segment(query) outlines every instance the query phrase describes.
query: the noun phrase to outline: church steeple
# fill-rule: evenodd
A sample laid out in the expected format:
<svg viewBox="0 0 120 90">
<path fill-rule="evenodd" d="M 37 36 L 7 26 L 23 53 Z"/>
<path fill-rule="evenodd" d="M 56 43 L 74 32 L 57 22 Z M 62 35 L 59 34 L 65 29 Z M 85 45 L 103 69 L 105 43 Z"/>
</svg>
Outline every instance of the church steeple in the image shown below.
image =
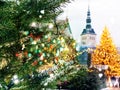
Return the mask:
<svg viewBox="0 0 120 90">
<path fill-rule="evenodd" d="M 91 48 L 94 49 L 96 46 L 96 35 L 93 28 L 92 29 L 91 20 L 90 14 L 91 16 L 89 5 L 88 7 L 87 16 L 86 21 L 86 25 L 84 26 L 86 26 L 84 30 L 83 28 L 83 31 L 81 35 L 81 42 L 80 51 L 83 51 L 89 49 L 87 48 Z M 84 54 L 83 52 L 81 56 L 80 54 L 80 63 L 85 64 L 89 64 L 86 62 L 88 62 L 90 54 L 87 53 L 89 52 L 84 52 Z"/>
<path fill-rule="evenodd" d="M 90 13 L 90 9 L 88 5 L 87 17 L 86 22 L 86 27 L 83 31 L 81 35 L 86 34 L 95 34 L 94 30 L 91 25 L 91 20 Z"/>
<path fill-rule="evenodd" d="M 86 29 L 90 29 L 91 27 L 91 21 L 90 14 L 90 10 L 88 6 L 87 18 L 86 21 Z"/>
</svg>

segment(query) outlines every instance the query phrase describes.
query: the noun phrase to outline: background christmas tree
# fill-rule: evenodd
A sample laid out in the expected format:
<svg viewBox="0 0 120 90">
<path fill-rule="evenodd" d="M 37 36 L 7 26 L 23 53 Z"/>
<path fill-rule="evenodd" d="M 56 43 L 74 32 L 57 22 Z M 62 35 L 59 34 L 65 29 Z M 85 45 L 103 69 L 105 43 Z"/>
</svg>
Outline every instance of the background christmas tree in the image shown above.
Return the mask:
<svg viewBox="0 0 120 90">
<path fill-rule="evenodd" d="M 0 50 L 0 63 L 1 61 L 0 68 L 0 81 L 2 86 L 6 85 L 9 89 L 12 85 L 11 80 L 13 76 L 17 74 L 19 78 L 25 77 L 27 74 L 33 75 L 34 72 L 39 71 L 39 69 L 42 65 L 51 66 L 54 64 L 57 64 L 59 59 L 62 60 L 62 59 L 67 60 L 75 58 L 72 55 L 69 59 L 66 57 L 70 56 L 70 52 L 68 55 L 67 52 L 69 52 L 69 48 L 70 49 L 75 51 L 73 48 L 75 45 L 75 41 L 71 38 L 67 37 L 63 37 L 66 36 L 60 32 L 59 29 L 65 29 L 66 25 L 62 25 L 58 26 L 56 19 L 57 17 L 62 11 L 61 7 L 65 5 L 67 3 L 71 1 L 67 0 L 56 0 L 58 1 L 50 0 L 18 0 L 14 1 L 0 1 L 0 21 L 1 19 L 0 28 L 0 43 L 1 41 Z M 64 58 L 62 58 L 63 53 L 64 54 L 65 54 Z M 69 42 L 66 41 L 68 40 Z"/>
<path fill-rule="evenodd" d="M 108 68 L 105 73 L 106 73 L 107 76 L 119 76 L 120 74 L 120 68 L 119 70 L 120 65 L 119 63 L 120 59 L 120 55 L 118 53 L 117 49 L 114 44 L 111 37 L 110 38 L 110 34 L 107 28 L 108 27 L 105 27 L 101 36 L 100 44 L 96 46 L 96 48 L 93 53 L 92 56 L 92 63 L 93 67 L 95 65 L 108 65 Z"/>
</svg>

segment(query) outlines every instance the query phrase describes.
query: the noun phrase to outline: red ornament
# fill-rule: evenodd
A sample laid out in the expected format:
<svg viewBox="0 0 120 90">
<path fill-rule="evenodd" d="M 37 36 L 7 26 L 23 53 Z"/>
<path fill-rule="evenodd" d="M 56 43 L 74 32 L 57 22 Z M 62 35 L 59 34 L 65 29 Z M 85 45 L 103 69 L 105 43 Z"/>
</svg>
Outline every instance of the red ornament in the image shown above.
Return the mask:
<svg viewBox="0 0 120 90">
<path fill-rule="evenodd" d="M 53 49 L 53 45 L 50 45 L 50 49 Z"/>
<path fill-rule="evenodd" d="M 38 56 L 41 57 L 42 55 L 42 53 L 39 53 Z"/>
<path fill-rule="evenodd" d="M 32 64 L 32 66 L 36 66 L 38 63 L 38 61 L 36 59 Z"/>
<path fill-rule="evenodd" d="M 33 38 L 33 34 L 31 32 L 29 36 Z"/>
<path fill-rule="evenodd" d="M 55 60 L 58 60 L 58 57 L 55 57 Z"/>
<path fill-rule="evenodd" d="M 16 53 L 15 56 L 18 57 L 19 55 L 19 53 Z"/>
</svg>

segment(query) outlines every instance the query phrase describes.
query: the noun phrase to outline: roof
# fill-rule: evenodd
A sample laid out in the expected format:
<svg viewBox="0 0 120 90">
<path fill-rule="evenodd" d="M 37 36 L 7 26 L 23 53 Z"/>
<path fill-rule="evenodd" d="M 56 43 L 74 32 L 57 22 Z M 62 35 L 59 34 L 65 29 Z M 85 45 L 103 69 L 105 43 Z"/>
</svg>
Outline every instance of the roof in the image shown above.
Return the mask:
<svg viewBox="0 0 120 90">
<path fill-rule="evenodd" d="M 96 34 L 94 30 L 91 25 L 91 24 L 90 11 L 88 7 L 87 17 L 86 22 L 86 28 L 82 30 L 84 31 L 80 34 L 82 35 L 87 34 L 97 35 Z"/>
<path fill-rule="evenodd" d="M 83 29 L 83 31 L 81 35 L 90 34 L 96 35 L 96 34 L 93 28 L 86 28 L 88 29 Z"/>
</svg>

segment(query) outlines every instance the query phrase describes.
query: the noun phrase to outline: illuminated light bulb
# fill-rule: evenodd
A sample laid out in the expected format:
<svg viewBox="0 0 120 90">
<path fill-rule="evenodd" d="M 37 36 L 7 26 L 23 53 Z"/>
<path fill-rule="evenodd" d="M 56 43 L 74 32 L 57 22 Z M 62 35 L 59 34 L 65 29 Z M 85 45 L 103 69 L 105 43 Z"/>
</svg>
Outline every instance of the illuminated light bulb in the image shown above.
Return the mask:
<svg viewBox="0 0 120 90">
<path fill-rule="evenodd" d="M 0 83 L 0 88 L 2 88 L 2 85 Z"/>
<path fill-rule="evenodd" d="M 20 82 L 17 75 L 14 75 L 12 79 L 14 84 L 18 84 Z"/>
<path fill-rule="evenodd" d="M 66 45 L 65 50 L 65 51 L 69 51 L 68 47 Z"/>
<path fill-rule="evenodd" d="M 13 81 L 15 83 L 13 84 L 18 84 L 20 81 L 17 79 Z"/>
<path fill-rule="evenodd" d="M 57 50 L 56 56 L 59 56 L 59 50 Z"/>
<path fill-rule="evenodd" d="M 53 43 L 56 43 L 56 40 L 54 38 Z"/>
<path fill-rule="evenodd" d="M 50 78 L 54 78 L 54 74 L 50 74 Z"/>
<path fill-rule="evenodd" d="M 102 71 L 102 69 L 100 68 L 97 70 Z"/>
<path fill-rule="evenodd" d="M 98 74 L 100 78 L 104 75 L 101 73 Z"/>
<path fill-rule="evenodd" d="M 24 31 L 23 33 L 24 35 L 28 35 L 29 33 L 29 31 Z"/>
<path fill-rule="evenodd" d="M 22 48 L 23 51 L 25 49 L 25 45 L 23 43 Z"/>
<path fill-rule="evenodd" d="M 45 64 L 47 61 L 48 60 L 44 60 Z"/>
<path fill-rule="evenodd" d="M 45 38 L 48 38 L 47 34 L 46 36 L 45 34 Z"/>
<path fill-rule="evenodd" d="M 36 49 L 38 49 L 38 45 L 36 45 Z"/>
<path fill-rule="evenodd" d="M 13 79 L 17 79 L 18 77 L 19 76 L 15 75 L 14 74 Z"/>
<path fill-rule="evenodd" d="M 42 18 L 42 15 L 39 15 L 39 18 Z"/>
<path fill-rule="evenodd" d="M 48 50 L 47 47 L 44 47 L 44 50 Z"/>
<path fill-rule="evenodd" d="M 44 85 L 45 86 L 49 85 L 48 84 L 47 81 Z"/>
<path fill-rule="evenodd" d="M 42 45 L 41 43 L 42 47 L 46 46 L 42 43 Z"/>
<path fill-rule="evenodd" d="M 63 51 L 63 47 L 62 48 L 61 46 L 60 51 Z"/>
<path fill-rule="evenodd" d="M 33 41 L 32 44 L 34 44 L 34 45 L 38 43 L 35 41 Z"/>
<path fill-rule="evenodd" d="M 37 23 L 35 22 L 31 22 L 33 23 L 29 26 L 33 27 L 37 27 Z"/>
<path fill-rule="evenodd" d="M 74 46 L 77 44 L 74 42 L 73 45 Z"/>
<path fill-rule="evenodd" d="M 51 23 L 49 23 L 48 28 L 51 29 L 55 26 Z"/>
<path fill-rule="evenodd" d="M 44 58 L 45 57 L 45 53 L 43 53 Z"/>
<path fill-rule="evenodd" d="M 64 38 L 62 36 L 61 41 L 61 42 L 65 42 Z"/>
<path fill-rule="evenodd" d="M 50 55 L 48 52 L 47 56 L 49 57 Z"/>
<path fill-rule="evenodd" d="M 40 60 L 43 60 L 44 59 L 43 55 L 41 55 Z"/>
<path fill-rule="evenodd" d="M 41 10 L 40 13 L 43 14 L 45 13 L 45 10 Z"/>
</svg>

